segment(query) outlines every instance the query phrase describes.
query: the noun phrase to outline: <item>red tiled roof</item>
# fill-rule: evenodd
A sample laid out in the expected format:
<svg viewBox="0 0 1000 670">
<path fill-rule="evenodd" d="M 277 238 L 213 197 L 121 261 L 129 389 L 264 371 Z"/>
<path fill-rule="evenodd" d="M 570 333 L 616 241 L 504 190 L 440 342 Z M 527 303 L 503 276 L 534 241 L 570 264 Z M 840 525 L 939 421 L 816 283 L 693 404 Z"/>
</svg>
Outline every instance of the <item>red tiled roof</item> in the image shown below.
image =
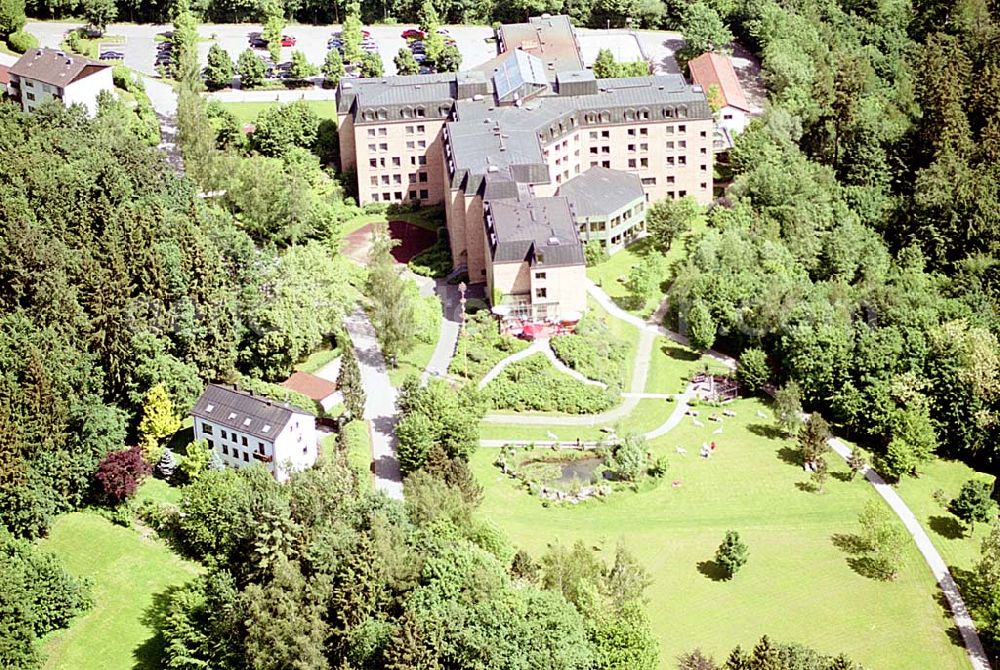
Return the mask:
<svg viewBox="0 0 1000 670">
<path fill-rule="evenodd" d="M 0 85 L 4 86 L 9 83 L 9 73 L 8 75 L 9 67 L 2 65 L 0 65 Z"/>
<path fill-rule="evenodd" d="M 729 57 L 713 52 L 707 52 L 690 61 L 688 65 L 693 83 L 701 86 L 707 94 L 709 86 L 714 85 L 718 87 L 723 98 L 724 105 L 749 112 L 750 108 L 731 61 Z"/>
<path fill-rule="evenodd" d="M 285 388 L 302 394 L 316 401 L 320 401 L 332 394 L 337 390 L 336 384 L 312 374 L 300 372 L 294 372 L 288 379 L 281 384 Z"/>
</svg>

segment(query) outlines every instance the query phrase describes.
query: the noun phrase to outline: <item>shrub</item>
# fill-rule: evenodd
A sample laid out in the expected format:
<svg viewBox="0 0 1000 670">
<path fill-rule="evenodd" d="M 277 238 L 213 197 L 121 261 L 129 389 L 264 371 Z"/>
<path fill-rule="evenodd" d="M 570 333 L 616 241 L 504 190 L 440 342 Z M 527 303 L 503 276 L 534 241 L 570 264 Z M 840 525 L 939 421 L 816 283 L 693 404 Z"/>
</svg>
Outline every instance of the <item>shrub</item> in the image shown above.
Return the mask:
<svg viewBox="0 0 1000 670">
<path fill-rule="evenodd" d="M 568 366 L 590 379 L 621 387 L 625 386 L 627 347 L 618 340 L 610 330 L 606 319 L 593 314 L 589 314 L 580 322 L 574 334 L 557 336 L 551 339 L 551 346 L 558 358 Z"/>
<path fill-rule="evenodd" d="M 32 35 L 22 30 L 19 30 L 10 34 L 7 39 L 8 44 L 11 49 L 17 53 L 23 54 L 29 49 L 38 47 L 38 40 Z"/>
<path fill-rule="evenodd" d="M 770 374 L 766 359 L 766 354 L 759 348 L 754 347 L 744 350 L 740 357 L 737 372 L 737 379 L 747 392 L 754 393 L 762 389 L 767 382 Z"/>
<path fill-rule="evenodd" d="M 525 349 L 528 345 L 525 341 L 500 333 L 496 321 L 489 312 L 485 310 L 466 318 L 464 334 L 459 338 L 454 358 L 448 371 L 452 374 L 474 380 L 480 379 L 501 360 L 511 354 Z"/>
<path fill-rule="evenodd" d="M 449 239 L 446 228 L 442 227 L 438 232 L 438 238 L 434 245 L 413 257 L 409 262 L 409 268 L 416 274 L 436 278 L 444 278 L 452 271 L 452 259 Z"/>
<path fill-rule="evenodd" d="M 747 561 L 748 555 L 748 549 L 745 543 L 741 539 L 738 532 L 730 530 L 726 534 L 724 540 L 717 550 L 715 557 L 716 564 L 723 570 L 729 580 L 744 566 Z"/>
<path fill-rule="evenodd" d="M 518 411 L 564 412 L 574 414 L 589 414 L 604 411 L 614 404 L 618 396 L 617 391 L 584 384 L 554 370 L 544 354 L 536 354 L 506 367 L 499 377 L 490 382 L 484 391 L 484 398 L 496 409 Z"/>
<path fill-rule="evenodd" d="M 128 449 L 108 454 L 99 464 L 96 477 L 101 486 L 102 493 L 113 503 L 119 503 L 132 496 L 143 478 L 151 472 L 151 467 L 144 459 L 138 446 L 134 446 Z"/>
</svg>

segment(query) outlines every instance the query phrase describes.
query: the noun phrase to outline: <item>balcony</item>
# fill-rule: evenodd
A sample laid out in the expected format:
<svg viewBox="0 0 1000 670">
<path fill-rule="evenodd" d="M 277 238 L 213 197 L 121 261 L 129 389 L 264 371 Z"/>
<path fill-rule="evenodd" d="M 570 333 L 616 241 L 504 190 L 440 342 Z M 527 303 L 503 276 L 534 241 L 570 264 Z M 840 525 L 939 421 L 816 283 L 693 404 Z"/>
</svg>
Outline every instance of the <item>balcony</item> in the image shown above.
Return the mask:
<svg viewBox="0 0 1000 670">
<path fill-rule="evenodd" d="M 262 454 L 255 452 L 253 454 L 253 458 L 264 463 L 270 463 L 273 461 L 273 457 L 269 455 Z"/>
</svg>

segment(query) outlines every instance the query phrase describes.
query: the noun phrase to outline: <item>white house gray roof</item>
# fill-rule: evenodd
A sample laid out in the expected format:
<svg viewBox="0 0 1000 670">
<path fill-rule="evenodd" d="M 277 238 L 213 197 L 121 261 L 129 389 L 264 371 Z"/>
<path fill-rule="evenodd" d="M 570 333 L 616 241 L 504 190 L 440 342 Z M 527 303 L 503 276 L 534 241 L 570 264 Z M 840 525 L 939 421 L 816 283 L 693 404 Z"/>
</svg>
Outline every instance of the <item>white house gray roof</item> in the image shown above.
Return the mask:
<svg viewBox="0 0 1000 670">
<path fill-rule="evenodd" d="M 640 177 L 636 174 L 602 167 L 592 167 L 583 173 L 574 177 L 560 186 L 557 194 L 567 197 L 577 217 L 607 216 L 645 199 Z"/>
<path fill-rule="evenodd" d="M 292 408 L 288 405 L 253 393 L 218 384 L 209 384 L 195 405 L 192 411 L 193 416 L 227 428 L 263 439 L 273 440 L 286 426 L 294 414 L 307 414 L 304 411 Z"/>
<path fill-rule="evenodd" d="M 110 68 L 109 64 L 98 61 L 93 61 L 75 54 L 69 54 L 63 51 L 46 48 L 33 48 L 26 51 L 10 69 L 8 74 L 35 80 L 58 87 L 64 87 L 76 80 L 89 76 L 94 73 Z"/>
</svg>

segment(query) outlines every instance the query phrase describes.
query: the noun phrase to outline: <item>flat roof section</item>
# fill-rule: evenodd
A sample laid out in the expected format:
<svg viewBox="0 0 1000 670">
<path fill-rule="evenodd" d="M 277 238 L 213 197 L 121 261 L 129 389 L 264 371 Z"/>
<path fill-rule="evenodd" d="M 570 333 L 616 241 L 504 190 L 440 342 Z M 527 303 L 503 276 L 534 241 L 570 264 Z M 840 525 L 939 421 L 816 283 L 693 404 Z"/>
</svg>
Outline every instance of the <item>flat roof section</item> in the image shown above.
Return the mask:
<svg viewBox="0 0 1000 670">
<path fill-rule="evenodd" d="M 600 167 L 593 167 L 561 185 L 558 191 L 558 195 L 567 197 L 577 217 L 607 216 L 645 198 L 640 176 L 632 173 Z"/>
<path fill-rule="evenodd" d="M 584 69 L 584 65 L 574 31 L 568 17 L 563 15 L 551 16 L 531 17 L 527 23 L 510 24 L 502 25 L 499 30 L 501 51 L 506 52 L 520 49 L 537 57 L 543 61 L 550 79 L 559 71 Z"/>
</svg>

